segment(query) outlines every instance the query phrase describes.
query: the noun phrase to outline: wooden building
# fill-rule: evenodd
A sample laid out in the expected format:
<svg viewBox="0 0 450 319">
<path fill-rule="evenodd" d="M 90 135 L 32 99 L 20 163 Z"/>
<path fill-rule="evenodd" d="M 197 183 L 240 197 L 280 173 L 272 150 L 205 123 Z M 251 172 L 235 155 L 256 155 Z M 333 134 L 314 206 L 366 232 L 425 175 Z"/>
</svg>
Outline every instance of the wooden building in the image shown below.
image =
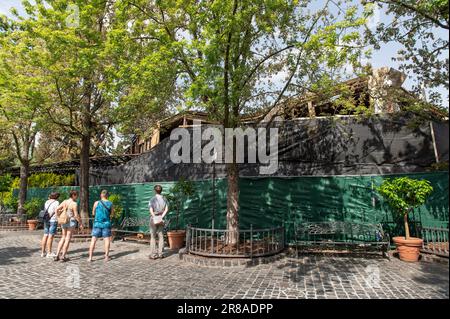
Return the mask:
<svg viewBox="0 0 450 319">
<path fill-rule="evenodd" d="M 336 85 L 328 92 L 310 92 L 299 97 L 287 99 L 275 107 L 252 114 L 243 115 L 240 121 L 244 124 L 249 124 L 261 122 L 268 122 L 274 120 L 288 120 L 300 118 L 312 118 L 320 116 L 355 115 L 360 107 L 372 110 L 374 114 L 396 112 L 402 110 L 405 106 L 418 98 L 402 87 L 406 76 L 401 72 L 389 67 L 374 69 L 371 76 L 355 78 Z M 145 134 L 134 136 L 133 140 L 128 152 L 130 154 L 140 154 L 150 150 L 165 138 L 170 136 L 171 131 L 178 127 L 189 127 L 193 125 L 195 120 L 199 121 L 203 124 L 220 124 L 209 119 L 206 112 L 192 111 L 187 111 L 174 115 L 160 121 Z M 433 109 L 438 116 L 446 116 L 437 109 Z"/>
</svg>

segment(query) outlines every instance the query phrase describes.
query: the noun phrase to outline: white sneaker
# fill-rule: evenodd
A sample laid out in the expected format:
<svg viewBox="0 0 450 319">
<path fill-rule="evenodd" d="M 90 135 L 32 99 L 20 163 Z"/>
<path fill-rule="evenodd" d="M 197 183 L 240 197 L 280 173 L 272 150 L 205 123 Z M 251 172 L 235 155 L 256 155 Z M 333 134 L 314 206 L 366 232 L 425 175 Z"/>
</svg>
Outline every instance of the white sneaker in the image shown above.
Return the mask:
<svg viewBox="0 0 450 319">
<path fill-rule="evenodd" d="M 45 253 L 40 253 L 42 254 L 39 256 L 44 257 L 46 256 Z"/>
<path fill-rule="evenodd" d="M 48 258 L 52 258 L 56 257 L 56 254 L 54 253 L 47 253 L 46 257 Z"/>
</svg>

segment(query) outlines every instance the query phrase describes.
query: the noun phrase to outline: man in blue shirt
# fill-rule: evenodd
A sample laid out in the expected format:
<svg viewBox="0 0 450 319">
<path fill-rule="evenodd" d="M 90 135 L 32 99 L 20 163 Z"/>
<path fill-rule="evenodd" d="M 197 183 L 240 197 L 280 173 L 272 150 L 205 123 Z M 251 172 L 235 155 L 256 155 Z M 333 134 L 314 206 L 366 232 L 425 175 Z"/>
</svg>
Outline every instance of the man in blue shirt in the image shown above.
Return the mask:
<svg viewBox="0 0 450 319">
<path fill-rule="evenodd" d="M 111 216 L 113 213 L 113 206 L 112 202 L 107 199 L 109 195 L 107 190 L 102 190 L 100 197 L 102 198 L 94 203 L 92 213 L 94 217 L 94 221 L 92 233 L 92 238 L 89 250 L 89 257 L 88 261 L 91 262 L 96 242 L 98 238 L 103 238 L 104 242 L 105 252 L 105 261 L 110 261 L 109 253 L 111 238 Z"/>
</svg>

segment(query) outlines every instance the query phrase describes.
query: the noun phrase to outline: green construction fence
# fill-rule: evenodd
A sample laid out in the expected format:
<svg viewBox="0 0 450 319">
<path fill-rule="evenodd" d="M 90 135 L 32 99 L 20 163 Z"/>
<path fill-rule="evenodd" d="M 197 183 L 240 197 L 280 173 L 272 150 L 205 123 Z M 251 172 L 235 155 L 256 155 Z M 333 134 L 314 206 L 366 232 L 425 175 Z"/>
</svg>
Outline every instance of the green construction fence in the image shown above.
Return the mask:
<svg viewBox="0 0 450 319">
<path fill-rule="evenodd" d="M 287 241 L 293 240 L 293 227 L 307 221 L 326 221 L 335 220 L 359 222 L 382 223 L 384 228 L 392 235 L 403 234 L 402 223 L 391 213 L 389 208 L 374 188 L 380 185 L 383 179 L 401 176 L 430 180 L 434 190 L 426 204 L 414 210 L 410 220 L 413 235 L 418 225 L 448 228 L 449 213 L 448 172 L 439 172 L 387 175 L 276 177 L 240 178 L 240 206 L 239 217 L 241 229 L 270 227 L 282 225 L 286 227 Z M 121 196 L 124 209 L 124 216 L 148 216 L 148 203 L 153 194 L 153 185 L 160 184 L 163 188 L 163 194 L 169 190 L 174 182 L 160 182 L 153 183 L 97 186 L 90 186 L 90 208 L 99 195 L 101 190 L 106 188 L 110 192 Z M 184 212 L 179 220 L 182 228 L 187 224 L 193 224 L 203 227 L 210 227 L 213 216 L 213 180 L 203 180 L 194 182 L 195 194 L 184 203 Z M 217 179 L 215 183 L 215 228 L 226 228 L 226 198 L 227 184 L 226 179 Z M 65 192 L 78 187 L 59 187 L 55 188 L 39 189 L 33 188 L 28 190 L 28 198 L 37 197 L 47 197 L 51 191 Z M 171 211 L 168 217 L 174 216 L 175 212 Z"/>
</svg>

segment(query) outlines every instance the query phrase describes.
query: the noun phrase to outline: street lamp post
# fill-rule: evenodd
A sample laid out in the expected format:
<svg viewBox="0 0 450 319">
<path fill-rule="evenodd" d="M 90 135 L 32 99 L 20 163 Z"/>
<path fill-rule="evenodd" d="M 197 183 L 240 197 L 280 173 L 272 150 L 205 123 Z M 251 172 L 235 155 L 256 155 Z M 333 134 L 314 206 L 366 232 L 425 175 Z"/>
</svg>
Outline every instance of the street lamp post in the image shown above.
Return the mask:
<svg viewBox="0 0 450 319">
<path fill-rule="evenodd" d="M 216 193 L 215 185 L 216 173 L 216 168 L 215 166 L 217 157 L 217 153 L 218 152 L 214 151 L 213 160 L 213 172 L 212 191 L 212 225 L 212 229 L 214 229 L 215 218 L 216 202 Z"/>
<path fill-rule="evenodd" d="M 211 253 L 215 252 L 214 251 L 214 237 L 215 211 L 216 207 L 215 190 L 215 183 L 216 173 L 215 166 L 217 157 L 217 153 L 218 152 L 214 151 L 213 160 L 213 171 L 212 192 L 212 210 L 211 229 Z"/>
</svg>

